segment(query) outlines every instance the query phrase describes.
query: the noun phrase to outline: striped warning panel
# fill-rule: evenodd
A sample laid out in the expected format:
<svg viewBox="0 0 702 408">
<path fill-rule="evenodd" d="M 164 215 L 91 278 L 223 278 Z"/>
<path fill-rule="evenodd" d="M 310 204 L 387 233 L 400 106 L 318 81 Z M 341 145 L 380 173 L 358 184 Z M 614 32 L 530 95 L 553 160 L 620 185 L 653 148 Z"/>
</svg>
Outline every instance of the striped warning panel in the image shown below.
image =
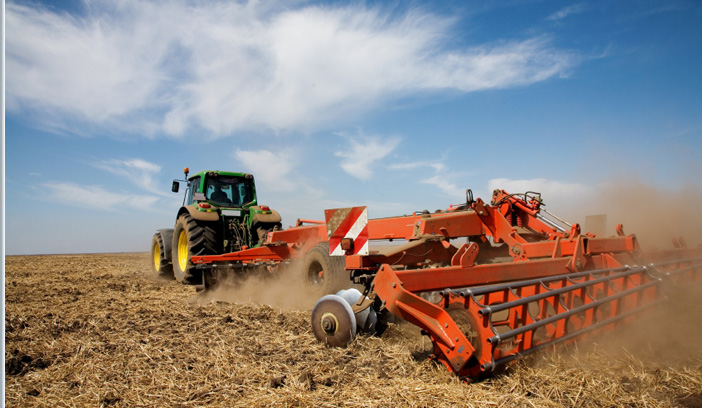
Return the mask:
<svg viewBox="0 0 702 408">
<path fill-rule="evenodd" d="M 329 243 L 330 255 L 340 256 L 343 255 L 368 255 L 368 225 L 367 206 L 355 207 L 325 210 L 325 214 Z M 352 250 L 346 251 L 341 248 L 341 240 L 345 238 L 349 238 L 353 240 Z"/>
</svg>

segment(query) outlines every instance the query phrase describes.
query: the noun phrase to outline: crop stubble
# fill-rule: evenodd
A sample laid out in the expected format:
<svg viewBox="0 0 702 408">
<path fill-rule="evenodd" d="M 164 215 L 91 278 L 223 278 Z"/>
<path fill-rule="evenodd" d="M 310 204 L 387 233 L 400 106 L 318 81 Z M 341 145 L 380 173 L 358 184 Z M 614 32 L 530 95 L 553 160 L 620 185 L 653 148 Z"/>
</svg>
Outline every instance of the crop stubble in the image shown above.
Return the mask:
<svg viewBox="0 0 702 408">
<path fill-rule="evenodd" d="M 418 329 L 408 324 L 394 324 L 382 338 L 360 337 L 346 349 L 330 349 L 316 342 L 308 326 L 309 309 L 277 305 L 218 302 L 196 294 L 193 288 L 150 275 L 148 254 L 99 254 L 91 255 L 21 256 L 6 258 L 5 402 L 9 406 L 159 406 L 180 407 L 203 406 L 221 407 L 304 406 L 386 407 L 521 406 L 605 406 L 690 407 L 702 405 L 702 355 L 699 349 L 699 306 L 692 306 L 693 314 L 679 313 L 674 320 L 666 310 L 647 317 L 614 336 L 605 336 L 539 356 L 510 368 L 506 373 L 471 384 L 463 383 L 427 358 L 430 342 L 418 335 Z M 682 338 L 653 334 L 676 330 L 683 321 Z"/>
</svg>

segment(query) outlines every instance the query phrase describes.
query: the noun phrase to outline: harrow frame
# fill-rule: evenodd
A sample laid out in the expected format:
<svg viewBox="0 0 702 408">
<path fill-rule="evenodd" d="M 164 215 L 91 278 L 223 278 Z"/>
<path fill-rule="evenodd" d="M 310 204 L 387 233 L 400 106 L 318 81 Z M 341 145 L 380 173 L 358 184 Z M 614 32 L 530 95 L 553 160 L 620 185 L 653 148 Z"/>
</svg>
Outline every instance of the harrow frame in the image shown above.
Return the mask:
<svg viewBox="0 0 702 408">
<path fill-rule="evenodd" d="M 478 199 L 440 213 L 370 220 L 368 229 L 371 240 L 383 237 L 404 237 L 410 243 L 393 251 L 347 256 L 346 265 L 357 283 L 366 284 L 366 294 L 375 300 L 377 313 L 390 313 L 417 325 L 433 342 L 433 357 L 461 378 L 482 376 L 521 357 L 554 345 L 583 338 L 594 332 L 609 331 L 636 318 L 637 314 L 665 300 L 661 283 L 664 279 L 685 282 L 702 280 L 702 248 L 684 248 L 684 240 L 678 250 L 653 252 L 649 257 L 642 254 L 635 236 L 625 234 L 622 225 L 616 225 L 617 236 L 603 238 L 581 233 L 579 224 L 569 225 L 553 214 L 541 215 L 542 203 L 538 194 L 513 195 L 496 189 L 490 206 Z M 482 250 L 491 256 L 495 246 L 502 246 L 500 262 L 480 255 Z M 450 239 L 466 237 L 469 241 L 457 249 L 448 244 Z M 439 291 L 440 301 L 428 301 L 422 293 Z"/>
<path fill-rule="evenodd" d="M 318 322 L 313 319 L 313 332 L 322 341 L 337 340 L 340 329 L 356 333 L 355 327 L 335 323 L 349 321 L 348 316 L 335 316 L 351 309 L 357 318 L 363 313 L 364 327 L 372 327 L 376 334 L 381 333 L 390 313 L 418 326 L 433 341 L 433 357 L 460 377 L 479 377 L 524 356 L 553 345 L 570 342 L 594 332 L 607 331 L 634 319 L 637 314 L 665 300 L 661 281 L 685 282 L 702 280 L 702 247 L 686 248 L 683 240 L 675 240 L 678 249 L 642 254 L 635 235 L 625 235 L 622 225 L 617 225 L 615 237 L 598 237 L 589 233 L 582 234 L 579 224 L 570 224 L 544 210 L 539 193 L 510 194 L 502 190 L 494 190 L 490 206 L 480 199 L 474 200 L 468 189 L 465 204 L 453 206 L 444 211 L 416 213 L 407 216 L 367 219 L 365 206 L 326 211 L 328 222 L 300 220 L 295 227 L 269 233 L 262 246 L 224 255 L 193 257 L 192 261 L 200 268 L 243 268 L 247 266 L 276 265 L 303 258 L 310 249 L 325 241 L 330 243 L 330 255 L 342 253 L 352 282 L 365 286 L 365 292 L 351 308 L 343 307 L 344 299 L 325 297 L 320 307 L 330 310 L 313 310 L 312 316 L 321 316 Z M 367 242 L 402 240 L 407 244 L 368 250 Z M 377 323 L 368 324 L 368 307 L 378 316 Z M 431 302 L 422 294 L 439 292 L 440 300 Z M 450 241 L 465 238 L 465 243 L 457 247 Z"/>
</svg>

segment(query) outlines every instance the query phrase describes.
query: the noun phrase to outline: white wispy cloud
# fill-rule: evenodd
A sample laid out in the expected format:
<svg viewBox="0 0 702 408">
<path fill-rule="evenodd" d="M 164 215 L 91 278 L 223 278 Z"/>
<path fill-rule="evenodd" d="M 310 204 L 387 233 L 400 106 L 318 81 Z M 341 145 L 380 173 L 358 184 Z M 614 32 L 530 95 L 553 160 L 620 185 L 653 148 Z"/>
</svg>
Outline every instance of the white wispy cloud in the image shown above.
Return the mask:
<svg viewBox="0 0 702 408">
<path fill-rule="evenodd" d="M 143 210 L 147 210 L 156 204 L 158 198 L 154 196 L 129 194 L 122 194 L 117 192 L 109 191 L 100 186 L 86 186 L 73 183 L 48 183 L 41 186 L 48 194 L 46 198 L 53 202 L 76 207 L 100 210 L 113 210 L 139 208 Z"/>
<path fill-rule="evenodd" d="M 547 17 L 547 20 L 552 21 L 556 21 L 561 20 L 569 16 L 582 13 L 582 12 L 586 11 L 586 6 L 583 4 L 577 3 L 579 4 L 574 4 L 561 9 Z"/>
<path fill-rule="evenodd" d="M 111 17 L 108 10 L 82 18 L 52 12 L 39 6 L 31 7 L 8 3 L 6 7 L 6 42 L 7 104 L 10 109 L 30 109 L 64 114 L 70 117 L 98 123 L 148 107 L 167 73 L 159 67 L 167 51 L 168 41 L 160 31 L 163 20 L 156 11 L 143 7 L 139 11 L 141 21 L 129 24 L 124 15 Z M 155 25 L 143 24 L 144 20 L 154 18 Z"/>
<path fill-rule="evenodd" d="M 237 2 L 189 2 L 182 0 L 163 2 L 93 0 L 85 3 L 86 12 L 78 17 L 41 7 L 8 3 L 6 7 L 7 105 L 10 112 L 32 113 L 40 125 L 59 130 L 69 128 L 68 124 L 81 123 L 116 132 L 181 135 L 194 128 L 203 129 L 215 137 L 249 129 L 309 131 L 346 122 L 412 94 L 429 91 L 457 90 L 463 92 L 524 85 L 563 75 L 579 61 L 576 55 L 554 48 L 545 37 L 518 39 L 463 48 L 446 48 L 456 34 L 455 20 L 416 8 L 390 11 L 361 4 L 323 6 L 273 1 Z"/>
<path fill-rule="evenodd" d="M 161 166 L 138 158 L 131 159 L 111 159 L 98 161 L 92 164 L 96 167 L 116 175 L 123 176 L 125 180 L 138 186 L 148 191 L 162 195 L 171 196 L 161 191 L 157 183 L 156 177 L 161 170 Z"/>
<path fill-rule="evenodd" d="M 393 151 L 399 144 L 401 140 L 399 137 L 391 137 L 383 139 L 382 137 L 373 135 L 366 135 L 359 131 L 357 135 L 351 135 L 339 134 L 345 138 L 348 143 L 343 150 L 335 152 L 335 156 L 342 158 L 340 165 L 345 172 L 361 180 L 369 180 L 372 176 L 376 162 L 380 161 Z"/>
<path fill-rule="evenodd" d="M 291 175 L 297 164 L 296 155 L 289 149 L 282 151 L 273 151 L 264 149 L 258 150 L 249 150 L 237 149 L 234 153 L 234 158 L 242 163 L 244 169 L 254 174 L 258 186 L 263 186 L 266 190 L 275 191 L 291 191 L 297 188 L 298 184 Z"/>
<path fill-rule="evenodd" d="M 389 169 L 399 171 L 408 171 L 424 169 L 422 172 L 423 176 L 418 182 L 433 186 L 439 190 L 444 195 L 454 199 L 465 197 L 465 187 L 457 185 L 456 180 L 464 176 L 465 172 L 458 172 L 450 170 L 443 162 L 446 158 L 439 160 L 429 160 L 425 161 L 419 160 L 401 163 L 392 164 L 388 166 Z M 434 174 L 430 176 L 426 176 L 426 169 L 428 169 Z"/>
<path fill-rule="evenodd" d="M 426 184 L 432 185 L 436 187 L 445 194 L 449 196 L 454 198 L 458 198 L 465 197 L 465 189 L 458 186 L 452 181 L 452 177 L 448 175 L 441 173 L 437 173 L 436 175 L 421 180 L 421 183 Z"/>
</svg>

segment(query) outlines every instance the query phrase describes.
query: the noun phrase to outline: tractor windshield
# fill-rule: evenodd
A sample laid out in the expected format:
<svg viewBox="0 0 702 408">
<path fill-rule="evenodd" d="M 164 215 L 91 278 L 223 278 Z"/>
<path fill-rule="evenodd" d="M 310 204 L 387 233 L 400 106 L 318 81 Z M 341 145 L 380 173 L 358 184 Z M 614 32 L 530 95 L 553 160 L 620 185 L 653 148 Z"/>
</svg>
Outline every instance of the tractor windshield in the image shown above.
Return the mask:
<svg viewBox="0 0 702 408">
<path fill-rule="evenodd" d="M 208 200 L 221 206 L 230 207 L 240 207 L 244 204 L 251 202 L 253 200 L 252 181 L 243 177 L 225 176 L 218 176 L 214 177 L 210 177 L 206 180 L 205 193 Z"/>
</svg>

